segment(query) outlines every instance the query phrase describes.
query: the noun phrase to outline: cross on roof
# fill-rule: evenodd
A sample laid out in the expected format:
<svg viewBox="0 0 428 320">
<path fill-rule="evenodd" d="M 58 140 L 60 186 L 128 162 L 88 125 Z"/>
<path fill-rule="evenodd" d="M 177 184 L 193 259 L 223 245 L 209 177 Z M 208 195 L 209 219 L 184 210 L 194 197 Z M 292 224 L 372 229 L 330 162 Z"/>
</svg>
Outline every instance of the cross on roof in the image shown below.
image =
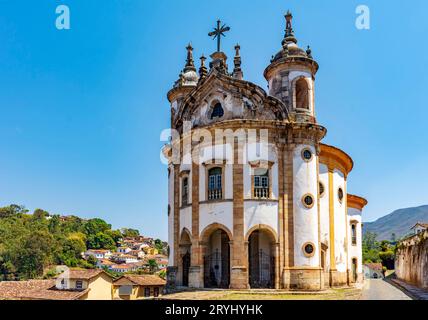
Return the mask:
<svg viewBox="0 0 428 320">
<path fill-rule="evenodd" d="M 221 27 L 221 22 L 219 19 L 217 22 L 217 27 L 211 32 L 208 35 L 214 39 L 217 39 L 217 52 L 220 52 L 221 44 L 221 38 L 222 36 L 225 37 L 225 34 L 223 33 L 230 31 L 230 27 L 229 27 L 224 24 Z"/>
</svg>

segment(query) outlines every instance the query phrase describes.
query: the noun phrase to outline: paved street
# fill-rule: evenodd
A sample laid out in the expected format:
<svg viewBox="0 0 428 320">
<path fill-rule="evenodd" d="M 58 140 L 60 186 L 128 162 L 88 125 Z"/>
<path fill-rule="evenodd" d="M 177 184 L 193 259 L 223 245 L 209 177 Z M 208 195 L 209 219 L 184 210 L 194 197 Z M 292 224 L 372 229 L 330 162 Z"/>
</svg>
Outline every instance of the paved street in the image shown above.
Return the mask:
<svg viewBox="0 0 428 320">
<path fill-rule="evenodd" d="M 369 279 L 365 281 L 365 282 L 361 298 L 361 300 L 413 300 L 405 294 L 403 292 L 387 282 L 379 279 Z"/>
</svg>

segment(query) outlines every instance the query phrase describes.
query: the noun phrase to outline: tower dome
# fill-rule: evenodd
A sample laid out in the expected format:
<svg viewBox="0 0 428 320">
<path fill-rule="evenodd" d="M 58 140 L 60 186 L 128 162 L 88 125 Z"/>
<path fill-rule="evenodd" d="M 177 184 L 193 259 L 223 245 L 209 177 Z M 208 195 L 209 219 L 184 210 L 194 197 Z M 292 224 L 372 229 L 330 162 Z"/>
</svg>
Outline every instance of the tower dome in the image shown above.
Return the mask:
<svg viewBox="0 0 428 320">
<path fill-rule="evenodd" d="M 292 25 L 293 16 L 289 10 L 285 16 L 286 24 L 285 35 L 282 41 L 282 48 L 277 54 L 273 56 L 269 65 L 265 70 L 264 75 L 269 84 L 269 94 L 281 100 L 295 116 L 298 121 L 307 122 L 315 122 L 315 117 L 314 106 L 315 102 L 314 95 L 314 79 L 319 67 L 317 62 L 313 59 L 310 47 L 305 50 L 298 46 Z"/>
</svg>

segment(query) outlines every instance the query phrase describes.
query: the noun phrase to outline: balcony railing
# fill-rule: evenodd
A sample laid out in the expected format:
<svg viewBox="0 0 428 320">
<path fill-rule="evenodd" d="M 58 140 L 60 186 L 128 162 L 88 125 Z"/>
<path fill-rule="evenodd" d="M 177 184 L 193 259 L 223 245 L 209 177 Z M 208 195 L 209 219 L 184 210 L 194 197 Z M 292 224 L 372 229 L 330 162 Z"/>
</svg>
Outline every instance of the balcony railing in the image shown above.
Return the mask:
<svg viewBox="0 0 428 320">
<path fill-rule="evenodd" d="M 210 189 L 212 190 L 208 190 L 208 200 L 218 200 L 222 199 L 222 190 L 220 189 Z"/>
<path fill-rule="evenodd" d="M 352 236 L 352 245 L 357 245 L 357 237 L 356 236 Z"/>
<path fill-rule="evenodd" d="M 269 197 L 269 188 L 254 188 L 254 197 L 260 199 L 268 199 Z"/>
</svg>

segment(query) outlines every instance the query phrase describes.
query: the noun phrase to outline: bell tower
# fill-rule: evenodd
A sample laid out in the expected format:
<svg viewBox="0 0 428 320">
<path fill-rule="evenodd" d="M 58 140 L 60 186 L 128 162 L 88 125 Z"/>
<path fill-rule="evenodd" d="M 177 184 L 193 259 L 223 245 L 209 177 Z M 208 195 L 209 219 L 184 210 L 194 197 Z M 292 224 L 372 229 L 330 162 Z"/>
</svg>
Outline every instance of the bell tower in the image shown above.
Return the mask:
<svg viewBox="0 0 428 320">
<path fill-rule="evenodd" d="M 285 16 L 286 26 L 284 38 L 282 41 L 282 48 L 276 55 L 272 57 L 270 64 L 265 70 L 264 74 L 269 86 L 269 94 L 279 99 L 286 104 L 292 117 L 299 122 L 316 122 L 315 115 L 315 102 L 314 93 L 315 77 L 319 66 L 312 56 L 311 50 L 309 45 L 305 51 L 297 45 L 298 42 L 295 36 L 293 28 L 293 16 L 289 10 Z"/>
</svg>

